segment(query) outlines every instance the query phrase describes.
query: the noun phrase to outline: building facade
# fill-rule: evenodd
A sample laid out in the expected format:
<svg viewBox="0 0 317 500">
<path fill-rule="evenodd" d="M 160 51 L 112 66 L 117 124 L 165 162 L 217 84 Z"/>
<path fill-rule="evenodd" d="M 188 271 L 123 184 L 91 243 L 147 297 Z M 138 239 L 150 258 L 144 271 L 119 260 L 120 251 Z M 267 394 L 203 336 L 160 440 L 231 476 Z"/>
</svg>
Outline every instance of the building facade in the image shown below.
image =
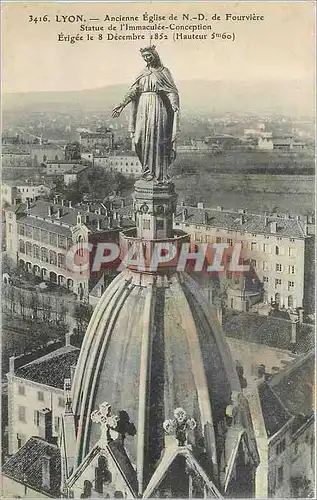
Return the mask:
<svg viewBox="0 0 317 500">
<path fill-rule="evenodd" d="M 19 199 L 23 204 L 28 200 L 32 201 L 49 194 L 51 190 L 50 188 L 42 183 L 31 182 L 29 183 L 17 181 L 6 181 L 1 187 L 2 200 L 10 205 L 14 204 L 14 199 Z"/>
<path fill-rule="evenodd" d="M 306 223 L 305 218 L 283 214 L 254 214 L 248 213 L 244 210 L 234 211 L 223 210 L 221 206 L 216 209 L 206 209 L 201 203 L 196 207 L 179 207 L 174 222 L 175 227 L 183 229 L 190 234 L 193 243 L 221 243 L 227 245 L 229 251 L 237 243 L 241 245 L 241 254 L 246 264 L 250 266 L 256 275 L 264 290 L 263 301 L 270 303 L 275 303 L 280 307 L 292 309 L 303 306 L 305 259 Z"/>
<path fill-rule="evenodd" d="M 140 176 L 142 172 L 142 167 L 140 162 L 138 158 L 135 153 L 131 151 L 132 152 L 127 152 L 114 154 L 107 156 L 94 156 L 94 165 L 102 167 L 111 172 L 116 172 L 131 176 Z"/>
<path fill-rule="evenodd" d="M 33 436 L 37 436 L 48 442 L 58 443 L 58 438 L 60 430 L 61 418 L 65 406 L 64 393 L 64 378 L 70 378 L 72 366 L 76 366 L 79 353 L 79 349 L 69 345 L 69 340 L 67 336 L 67 345 L 41 357 L 29 360 L 27 354 L 16 358 L 10 357 L 10 370 L 7 375 L 8 385 L 8 455 L 13 455 Z"/>
<path fill-rule="evenodd" d="M 63 200 L 59 201 L 56 197 L 53 204 L 42 200 L 36 202 L 8 207 L 6 211 L 6 244 L 8 257 L 26 271 L 32 273 L 44 281 L 50 281 L 66 288 L 73 292 L 81 299 L 88 298 L 90 289 L 100 277 L 103 272 L 101 268 L 94 272 L 92 268 L 95 253 L 91 250 L 88 255 L 85 250 L 90 244 L 93 249 L 100 242 L 111 241 L 118 242 L 120 229 L 125 225 L 131 226 L 132 222 L 118 215 L 117 211 L 110 211 L 101 203 L 95 204 L 79 205 L 78 207 L 66 206 Z"/>
</svg>

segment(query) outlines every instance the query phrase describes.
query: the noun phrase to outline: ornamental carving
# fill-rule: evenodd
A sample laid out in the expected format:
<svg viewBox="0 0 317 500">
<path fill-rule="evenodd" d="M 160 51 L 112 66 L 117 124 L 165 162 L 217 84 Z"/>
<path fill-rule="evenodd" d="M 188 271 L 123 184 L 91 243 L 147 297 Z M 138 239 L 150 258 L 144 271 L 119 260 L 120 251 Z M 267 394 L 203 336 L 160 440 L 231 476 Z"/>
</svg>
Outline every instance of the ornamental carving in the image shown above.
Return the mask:
<svg viewBox="0 0 317 500">
<path fill-rule="evenodd" d="M 185 446 L 187 443 L 187 437 L 188 431 L 196 429 L 196 422 L 193 418 L 189 418 L 186 412 L 183 408 L 179 407 L 174 410 L 174 418 L 172 419 L 164 420 L 163 427 L 166 434 L 175 435 L 179 446 Z"/>
</svg>

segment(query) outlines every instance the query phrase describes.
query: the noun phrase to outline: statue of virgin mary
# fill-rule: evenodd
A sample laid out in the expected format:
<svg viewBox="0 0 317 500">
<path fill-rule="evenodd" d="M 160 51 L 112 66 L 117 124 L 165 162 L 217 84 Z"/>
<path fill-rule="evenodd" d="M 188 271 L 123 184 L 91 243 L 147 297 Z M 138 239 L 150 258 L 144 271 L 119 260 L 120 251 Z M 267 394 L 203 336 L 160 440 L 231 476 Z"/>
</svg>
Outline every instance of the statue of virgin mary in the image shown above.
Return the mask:
<svg viewBox="0 0 317 500">
<path fill-rule="evenodd" d="M 169 181 L 169 168 L 176 156 L 175 147 L 175 142 L 178 129 L 179 115 L 179 94 L 170 72 L 167 68 L 162 65 L 160 58 L 154 45 L 140 50 L 142 56 L 147 64 L 146 68 L 141 72 L 127 93 L 122 103 L 115 108 L 112 113 L 112 117 L 118 117 L 127 104 L 132 103 L 131 116 L 129 129 L 131 133 L 137 155 L 142 165 L 142 178 L 149 180 L 155 180 L 161 183 Z"/>
</svg>

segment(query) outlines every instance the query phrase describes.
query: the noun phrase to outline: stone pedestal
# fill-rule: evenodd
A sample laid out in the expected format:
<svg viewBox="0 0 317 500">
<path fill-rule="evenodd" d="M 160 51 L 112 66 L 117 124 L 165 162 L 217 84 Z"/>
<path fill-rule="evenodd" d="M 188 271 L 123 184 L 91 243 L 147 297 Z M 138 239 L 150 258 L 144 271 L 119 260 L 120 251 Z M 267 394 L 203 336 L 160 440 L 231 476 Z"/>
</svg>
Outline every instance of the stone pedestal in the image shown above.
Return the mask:
<svg viewBox="0 0 317 500">
<path fill-rule="evenodd" d="M 136 216 L 137 237 L 152 240 L 169 238 L 173 238 L 173 215 L 176 211 L 177 196 L 175 192 L 175 187 L 173 183 L 160 184 L 154 181 L 147 181 L 142 179 L 135 182 L 134 203 L 134 209 Z"/>
</svg>

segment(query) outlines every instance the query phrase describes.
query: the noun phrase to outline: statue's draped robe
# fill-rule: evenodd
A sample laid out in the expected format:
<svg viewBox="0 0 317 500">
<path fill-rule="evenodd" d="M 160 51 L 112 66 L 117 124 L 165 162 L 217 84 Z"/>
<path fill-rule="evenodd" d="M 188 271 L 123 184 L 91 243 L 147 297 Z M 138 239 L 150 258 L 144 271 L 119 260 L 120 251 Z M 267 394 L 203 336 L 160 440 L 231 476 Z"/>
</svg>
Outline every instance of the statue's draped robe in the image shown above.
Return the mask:
<svg viewBox="0 0 317 500">
<path fill-rule="evenodd" d="M 169 70 L 163 66 L 159 68 L 152 68 L 143 70 L 129 90 L 123 102 L 126 104 L 132 102 L 130 125 L 129 129 L 134 137 L 135 151 L 142 165 L 142 170 L 144 175 L 150 174 L 160 182 L 168 177 L 168 169 L 170 165 L 175 157 L 175 141 L 178 128 L 178 112 L 175 113 L 172 108 L 172 104 L 179 107 L 179 98 L 178 91 Z"/>
</svg>

